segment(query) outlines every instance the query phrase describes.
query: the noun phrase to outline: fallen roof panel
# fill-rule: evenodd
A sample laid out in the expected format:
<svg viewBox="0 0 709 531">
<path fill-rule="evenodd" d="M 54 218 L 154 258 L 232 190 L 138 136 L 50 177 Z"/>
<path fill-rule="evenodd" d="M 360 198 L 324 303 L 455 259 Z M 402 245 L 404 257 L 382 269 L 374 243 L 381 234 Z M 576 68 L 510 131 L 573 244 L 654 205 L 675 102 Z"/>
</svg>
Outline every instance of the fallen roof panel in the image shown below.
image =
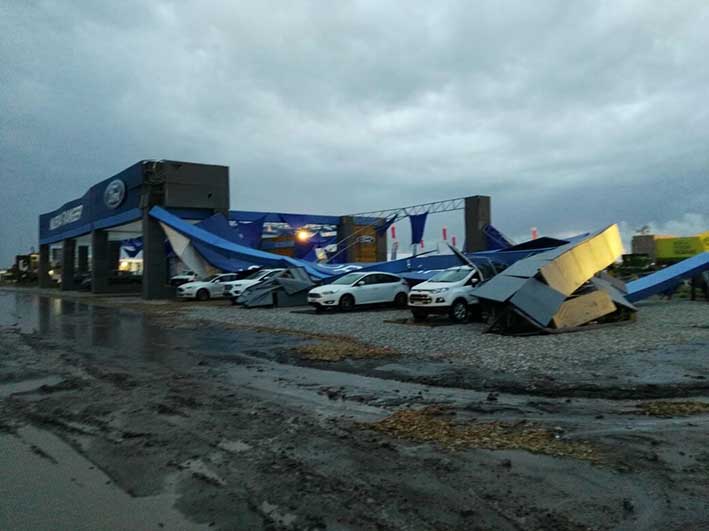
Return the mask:
<svg viewBox="0 0 709 531">
<path fill-rule="evenodd" d="M 558 312 L 566 297 L 561 293 L 534 279 L 529 279 L 525 283 L 514 295 L 509 302 L 520 310 L 539 325 L 543 327 L 548 326 L 554 315 Z"/>
<path fill-rule="evenodd" d="M 654 273 L 631 282 L 627 283 L 628 292 L 627 299 L 632 302 L 636 302 L 656 294 L 661 293 L 678 284 L 681 280 L 695 276 L 705 271 L 709 271 L 709 252 L 705 252 L 684 260 Z"/>
<path fill-rule="evenodd" d="M 557 329 L 566 328 L 571 328 L 582 325 L 609 314 L 615 311 L 616 307 L 609 294 L 604 291 L 592 291 L 592 292 L 574 297 L 567 300 L 563 303 L 553 318 L 553 323 Z"/>
<path fill-rule="evenodd" d="M 475 297 L 500 302 L 504 302 L 514 295 L 527 281 L 527 279 L 517 277 L 501 275 L 497 275 L 490 280 L 479 287 L 474 289 L 472 293 Z"/>
</svg>

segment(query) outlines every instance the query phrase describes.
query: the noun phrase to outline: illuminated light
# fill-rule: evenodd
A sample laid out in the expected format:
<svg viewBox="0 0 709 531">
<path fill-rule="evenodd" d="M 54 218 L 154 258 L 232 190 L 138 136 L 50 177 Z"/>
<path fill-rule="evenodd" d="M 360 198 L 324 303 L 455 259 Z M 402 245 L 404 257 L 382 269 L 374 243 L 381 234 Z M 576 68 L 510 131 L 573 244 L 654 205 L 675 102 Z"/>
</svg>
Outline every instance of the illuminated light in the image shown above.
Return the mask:
<svg viewBox="0 0 709 531">
<path fill-rule="evenodd" d="M 119 264 L 119 270 L 122 271 L 129 271 L 130 269 L 130 265 L 129 261 L 125 260 L 121 260 Z"/>
<path fill-rule="evenodd" d="M 303 241 L 303 242 L 308 240 L 314 235 L 308 231 L 304 229 L 301 229 L 296 232 L 296 236 L 299 241 Z"/>
<path fill-rule="evenodd" d="M 48 271 L 48 275 L 51 276 L 55 275 L 54 274 L 54 270 L 52 269 Z"/>
</svg>

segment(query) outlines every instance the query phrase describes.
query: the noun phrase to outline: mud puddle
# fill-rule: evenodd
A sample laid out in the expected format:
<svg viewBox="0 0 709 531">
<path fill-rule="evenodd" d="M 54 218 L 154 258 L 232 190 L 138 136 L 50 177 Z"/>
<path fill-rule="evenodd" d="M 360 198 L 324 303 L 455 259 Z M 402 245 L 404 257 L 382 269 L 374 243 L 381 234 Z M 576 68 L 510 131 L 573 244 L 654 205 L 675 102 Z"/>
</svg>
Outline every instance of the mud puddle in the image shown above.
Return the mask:
<svg viewBox="0 0 709 531">
<path fill-rule="evenodd" d="M 14 394 L 26 393 L 38 390 L 44 386 L 54 386 L 59 384 L 64 380 L 60 377 L 56 376 L 48 376 L 50 377 L 21 380 L 13 382 L 8 382 L 0 383 L 0 399 L 8 397 Z"/>
<path fill-rule="evenodd" d="M 177 497 L 169 494 L 143 498 L 131 497 L 119 488 L 98 468 L 53 434 L 26 425 L 15 434 L 0 435 L 0 468 L 4 472 L 0 486 L 0 529 L 25 530 L 84 530 L 109 529 L 154 530 L 163 529 L 186 530 L 207 529 L 189 521 L 173 507 Z"/>
</svg>

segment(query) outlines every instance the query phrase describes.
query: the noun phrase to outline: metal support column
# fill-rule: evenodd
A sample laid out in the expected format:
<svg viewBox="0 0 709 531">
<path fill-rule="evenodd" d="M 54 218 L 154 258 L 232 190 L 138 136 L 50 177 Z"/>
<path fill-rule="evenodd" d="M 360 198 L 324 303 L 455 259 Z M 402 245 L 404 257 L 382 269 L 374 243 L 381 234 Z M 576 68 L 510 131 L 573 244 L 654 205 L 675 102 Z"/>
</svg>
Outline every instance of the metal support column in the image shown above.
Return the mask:
<svg viewBox="0 0 709 531">
<path fill-rule="evenodd" d="M 48 288 L 52 286 L 52 282 L 49 275 L 50 265 L 50 249 L 48 244 L 41 244 L 39 247 L 39 256 L 38 279 L 40 288 Z"/>
<path fill-rule="evenodd" d="M 108 291 L 109 266 L 108 237 L 108 233 L 103 230 L 94 230 L 91 234 L 91 279 L 92 293 L 104 293 Z"/>
<path fill-rule="evenodd" d="M 355 239 L 352 237 L 355 229 L 353 216 L 344 216 L 340 218 L 340 223 L 338 227 L 337 238 L 338 242 L 340 242 L 338 246 L 338 253 L 342 253 L 345 262 L 355 262 Z"/>
<path fill-rule="evenodd" d="M 76 241 L 73 239 L 63 239 L 62 264 L 62 268 L 61 279 L 62 277 L 61 289 L 65 291 L 75 289 L 75 255 Z"/>
<path fill-rule="evenodd" d="M 375 239 L 376 243 L 376 261 L 380 262 L 387 261 L 387 230 L 376 233 Z M 382 225 L 387 221 L 383 218 L 379 220 Z"/>
<path fill-rule="evenodd" d="M 483 231 L 484 226 L 491 223 L 491 198 L 488 196 L 472 196 L 465 198 L 465 205 L 464 209 L 465 215 L 465 242 L 464 251 L 468 253 L 478 251 L 482 251 L 488 249 Z"/>
<path fill-rule="evenodd" d="M 174 290 L 168 284 L 168 266 L 165 251 L 165 234 L 158 221 L 150 216 L 146 208 L 143 217 L 143 276 L 142 286 L 144 299 L 157 299 L 168 298 L 174 295 Z"/>
</svg>

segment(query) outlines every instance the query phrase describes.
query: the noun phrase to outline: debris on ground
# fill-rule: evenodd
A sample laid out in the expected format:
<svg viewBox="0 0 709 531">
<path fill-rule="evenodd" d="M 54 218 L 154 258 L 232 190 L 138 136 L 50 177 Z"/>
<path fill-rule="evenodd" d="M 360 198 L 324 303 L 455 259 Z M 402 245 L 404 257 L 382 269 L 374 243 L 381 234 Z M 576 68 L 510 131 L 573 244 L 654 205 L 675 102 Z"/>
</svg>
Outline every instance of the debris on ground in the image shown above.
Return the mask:
<svg viewBox="0 0 709 531">
<path fill-rule="evenodd" d="M 496 450 L 521 450 L 558 457 L 570 457 L 597 463 L 601 461 L 598 449 L 585 442 L 564 440 L 557 437 L 554 432 L 525 421 L 512 424 L 503 422 L 476 422 L 464 424 L 458 424 L 452 421 L 453 413 L 442 406 L 429 406 L 418 410 L 400 410 L 381 420 L 365 426 L 395 438 L 437 443 L 450 449 L 477 448 Z"/>
<path fill-rule="evenodd" d="M 490 316 L 488 331 L 505 334 L 556 333 L 563 331 L 574 331 L 585 325 L 632 320 L 632 314 L 637 310 L 626 298 L 627 292 L 625 284 L 601 272 L 622 255 L 622 244 L 618 225 L 612 225 L 604 230 L 550 250 L 520 260 L 474 290 L 473 295 L 482 301 L 484 313 Z"/>
<path fill-rule="evenodd" d="M 638 407 L 643 410 L 646 415 L 662 417 L 698 415 L 698 414 L 709 413 L 709 403 L 694 401 L 654 401 L 640 404 Z"/>
<path fill-rule="evenodd" d="M 395 355 L 396 353 L 390 349 L 369 346 L 355 341 L 342 339 L 338 341 L 322 341 L 315 343 L 300 346 L 291 350 L 299 355 L 303 359 L 314 361 L 340 361 L 348 358 L 353 359 L 381 358 Z"/>
</svg>

